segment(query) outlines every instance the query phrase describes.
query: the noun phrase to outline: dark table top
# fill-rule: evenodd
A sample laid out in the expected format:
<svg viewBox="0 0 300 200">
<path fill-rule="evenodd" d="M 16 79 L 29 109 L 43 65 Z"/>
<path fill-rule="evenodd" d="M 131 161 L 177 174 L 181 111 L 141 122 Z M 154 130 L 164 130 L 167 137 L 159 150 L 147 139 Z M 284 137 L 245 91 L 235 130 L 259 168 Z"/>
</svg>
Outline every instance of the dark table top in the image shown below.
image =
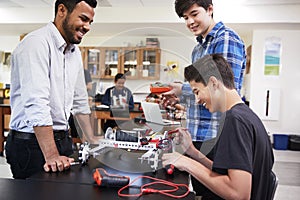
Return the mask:
<svg viewBox="0 0 300 200">
<path fill-rule="evenodd" d="M 129 152 L 126 150 L 114 148 L 106 148 L 100 155 L 95 158 L 91 157 L 86 165 L 82 165 L 80 164 L 72 166 L 69 170 L 59 173 L 37 173 L 28 179 L 35 180 L 44 180 L 56 182 L 74 183 L 89 184 L 93 183 L 92 173 L 94 168 L 103 168 L 109 173 L 114 174 L 118 174 L 124 176 L 129 176 L 131 181 L 132 180 L 137 177 L 142 175 L 149 176 L 166 180 L 170 180 L 176 183 L 181 183 L 188 184 L 188 174 L 184 172 L 180 172 L 179 170 L 175 170 L 173 175 L 168 175 L 165 170 L 159 164 L 159 169 L 155 172 L 146 161 L 141 162 L 138 158 L 146 152 L 142 152 L 144 151 Z M 76 153 L 73 157 L 77 157 Z"/>
<path fill-rule="evenodd" d="M 123 176 L 129 176 L 131 181 L 142 175 L 161 179 L 176 183 L 188 184 L 189 177 L 187 173 L 175 170 L 173 175 L 168 175 L 165 170 L 166 169 L 161 168 L 155 172 L 153 172 L 148 163 L 144 161 L 142 163 L 137 159 L 143 152 L 130 152 L 120 149 L 108 148 L 105 152 L 95 158 L 90 158 L 87 165 L 82 166 L 81 164 L 72 166 L 69 170 L 58 173 L 46 173 L 44 172 L 36 174 L 28 179 L 27 181 L 36 183 L 37 182 L 46 182 L 50 185 L 50 183 L 56 183 L 59 185 L 66 185 L 70 186 L 70 190 L 72 190 L 70 185 L 76 185 L 73 190 L 77 190 L 76 187 L 81 187 L 88 193 L 92 193 L 90 197 L 84 199 L 91 199 L 98 196 L 98 199 L 106 198 L 109 199 L 115 199 L 122 198 L 117 195 L 118 188 L 110 188 L 96 185 L 92 177 L 93 169 L 98 168 L 104 168 L 109 174 L 117 174 Z M 144 184 L 151 182 L 149 179 L 140 179 L 134 183 L 135 187 L 131 188 L 129 191 L 134 194 L 139 192 L 139 187 Z M 166 199 L 170 199 L 172 198 L 157 194 L 146 194 L 138 199 L 149 199 L 160 198 L 161 200 Z M 190 193 L 185 199 L 194 199 L 194 194 Z M 80 194 L 75 195 L 78 191 L 75 191 L 74 197 L 73 199 L 79 199 Z M 185 190 L 179 190 L 177 194 L 183 194 Z"/>
<path fill-rule="evenodd" d="M 64 199 L 66 200 L 71 199 L 76 200 L 89 199 L 87 200 L 98 199 L 118 199 L 117 190 L 116 188 L 111 188 L 108 190 L 101 189 L 93 185 L 75 184 L 60 183 L 47 181 L 18 180 L 14 179 L 0 179 L 0 187 L 1 199 L 14 200 L 60 200 Z"/>
<path fill-rule="evenodd" d="M 120 197 L 117 195 L 118 188 L 102 188 L 95 185 L 75 184 L 60 183 L 56 182 L 46 181 L 19 180 L 13 179 L 0 179 L 0 189 L 1 199 L 14 200 L 81 200 L 85 199 L 90 200 L 99 200 L 103 199 L 107 200 L 124 199 L 128 199 L 128 198 Z M 159 194 L 152 194 L 150 195 L 145 195 L 138 198 L 130 198 L 131 199 L 136 199 L 143 200 L 159 198 L 161 200 L 168 200 L 173 199 Z M 194 194 L 190 193 L 185 199 L 189 199 L 191 200 L 195 198 Z"/>
</svg>

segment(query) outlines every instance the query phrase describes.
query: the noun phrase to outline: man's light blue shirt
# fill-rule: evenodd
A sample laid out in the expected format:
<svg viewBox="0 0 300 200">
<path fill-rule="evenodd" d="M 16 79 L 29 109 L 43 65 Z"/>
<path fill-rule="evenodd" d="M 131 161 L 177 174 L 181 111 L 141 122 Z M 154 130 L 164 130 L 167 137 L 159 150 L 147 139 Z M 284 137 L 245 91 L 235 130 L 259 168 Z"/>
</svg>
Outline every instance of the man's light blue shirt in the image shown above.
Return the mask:
<svg viewBox="0 0 300 200">
<path fill-rule="evenodd" d="M 11 77 L 11 95 L 10 99 L 12 112 L 11 116 L 10 129 L 25 132 L 34 132 L 33 127 L 38 126 L 53 126 L 53 130 L 67 130 L 69 127 L 68 121 L 71 111 L 74 115 L 78 113 L 85 114 L 90 114 L 90 109 L 88 103 L 88 98 L 85 84 L 83 67 L 80 49 L 75 45 L 70 45 L 66 50 L 67 44 L 53 23 L 51 22 L 45 26 L 27 35 L 19 44 L 12 54 Z"/>
</svg>

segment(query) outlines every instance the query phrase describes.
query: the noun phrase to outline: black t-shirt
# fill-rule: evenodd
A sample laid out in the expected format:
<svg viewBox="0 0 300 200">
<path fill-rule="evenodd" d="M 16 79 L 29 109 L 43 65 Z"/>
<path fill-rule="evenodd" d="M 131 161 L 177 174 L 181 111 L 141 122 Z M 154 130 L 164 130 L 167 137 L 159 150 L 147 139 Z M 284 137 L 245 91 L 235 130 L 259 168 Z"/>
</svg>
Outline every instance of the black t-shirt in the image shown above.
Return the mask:
<svg viewBox="0 0 300 200">
<path fill-rule="evenodd" d="M 213 171 L 223 174 L 227 174 L 227 169 L 237 169 L 246 171 L 252 174 L 252 181 L 251 200 L 257 200 L 266 199 L 269 185 L 270 183 L 270 176 L 274 161 L 273 152 L 269 138 L 263 124 L 257 116 L 249 107 L 242 103 L 236 105 L 223 114 L 220 124 L 219 135 L 218 141 L 216 145 L 214 162 L 213 163 Z"/>
</svg>

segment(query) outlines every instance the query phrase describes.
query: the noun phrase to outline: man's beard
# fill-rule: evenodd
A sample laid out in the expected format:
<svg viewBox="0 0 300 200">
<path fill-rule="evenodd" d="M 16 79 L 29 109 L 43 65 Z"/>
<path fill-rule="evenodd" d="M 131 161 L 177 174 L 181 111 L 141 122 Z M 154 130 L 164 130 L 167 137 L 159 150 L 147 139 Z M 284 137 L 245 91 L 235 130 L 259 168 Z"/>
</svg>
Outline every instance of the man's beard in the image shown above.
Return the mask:
<svg viewBox="0 0 300 200">
<path fill-rule="evenodd" d="M 63 20 L 62 27 L 65 33 L 67 42 L 71 43 L 72 44 L 79 44 L 81 41 L 81 39 L 77 39 L 75 38 L 73 32 L 71 31 L 77 29 L 75 28 L 67 22 L 69 22 L 69 17 L 68 15 L 64 21 Z"/>
</svg>

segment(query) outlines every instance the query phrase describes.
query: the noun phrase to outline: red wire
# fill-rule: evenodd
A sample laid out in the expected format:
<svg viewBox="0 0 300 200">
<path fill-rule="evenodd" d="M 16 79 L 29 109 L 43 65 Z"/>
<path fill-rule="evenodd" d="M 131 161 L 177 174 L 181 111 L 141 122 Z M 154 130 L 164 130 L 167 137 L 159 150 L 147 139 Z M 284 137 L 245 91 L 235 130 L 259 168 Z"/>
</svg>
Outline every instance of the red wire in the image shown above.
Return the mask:
<svg viewBox="0 0 300 200">
<path fill-rule="evenodd" d="M 185 197 L 189 194 L 189 187 L 185 184 L 178 184 L 163 180 L 164 179 L 160 179 L 148 176 L 140 176 L 136 178 L 131 182 L 127 185 L 123 187 L 118 190 L 118 195 L 122 197 L 138 197 L 144 195 L 142 194 L 157 193 L 168 196 L 173 198 L 177 198 L 177 199 Z M 155 181 L 142 185 L 140 188 L 140 193 L 134 194 L 123 194 L 122 191 L 127 188 L 128 188 L 133 185 L 134 182 L 142 178 L 144 178 L 153 180 Z M 172 189 L 168 189 L 162 190 L 151 188 L 148 186 L 158 185 L 160 184 L 165 185 L 172 187 Z M 183 194 L 182 195 L 178 195 L 170 194 L 179 190 L 180 187 L 182 187 L 186 188 L 187 191 Z"/>
</svg>

